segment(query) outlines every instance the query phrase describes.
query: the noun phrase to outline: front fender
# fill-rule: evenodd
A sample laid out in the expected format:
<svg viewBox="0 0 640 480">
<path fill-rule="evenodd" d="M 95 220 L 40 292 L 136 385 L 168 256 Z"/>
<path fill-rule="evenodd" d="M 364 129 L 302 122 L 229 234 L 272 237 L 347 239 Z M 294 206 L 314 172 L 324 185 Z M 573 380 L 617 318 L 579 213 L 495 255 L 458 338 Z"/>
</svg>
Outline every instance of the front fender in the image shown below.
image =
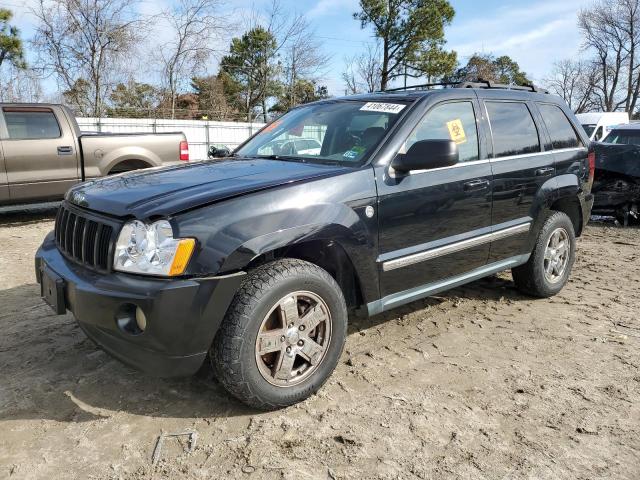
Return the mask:
<svg viewBox="0 0 640 480">
<path fill-rule="evenodd" d="M 265 234 L 252 239 L 239 246 L 226 260 L 219 271 L 226 272 L 240 270 L 257 258 L 266 253 L 312 241 L 332 241 L 338 243 L 347 253 L 353 262 L 352 256 L 357 256 L 356 248 L 363 248 L 372 247 L 369 237 L 360 221 L 348 227 L 337 223 L 312 224 L 284 229 Z"/>
<path fill-rule="evenodd" d="M 376 294 L 378 286 L 376 266 L 377 246 L 377 214 L 369 218 L 365 213 L 366 206 L 376 206 L 375 187 L 371 170 L 362 170 L 338 177 L 279 188 L 236 198 L 181 214 L 176 220 L 180 237 L 193 236 L 199 240 L 199 249 L 189 266 L 189 273 L 196 276 L 219 275 L 246 269 L 258 256 L 281 249 L 319 240 L 336 243 L 343 249 L 353 266 L 366 296 Z"/>
</svg>

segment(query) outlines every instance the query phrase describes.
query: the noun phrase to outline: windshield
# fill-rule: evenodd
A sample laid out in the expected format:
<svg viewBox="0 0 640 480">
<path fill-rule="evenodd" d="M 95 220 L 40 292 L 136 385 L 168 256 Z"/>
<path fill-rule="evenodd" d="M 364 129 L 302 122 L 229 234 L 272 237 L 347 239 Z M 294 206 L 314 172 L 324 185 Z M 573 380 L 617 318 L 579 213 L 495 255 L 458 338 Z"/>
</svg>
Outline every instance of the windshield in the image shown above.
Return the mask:
<svg viewBox="0 0 640 480">
<path fill-rule="evenodd" d="M 615 144 L 634 145 L 640 145 L 640 129 L 638 130 L 614 130 L 605 138 L 604 142 L 609 143 Z"/>
<path fill-rule="evenodd" d="M 596 127 L 596 125 L 594 124 L 584 124 L 582 125 L 588 136 L 591 137 Z"/>
<path fill-rule="evenodd" d="M 338 101 L 304 106 L 291 111 L 267 126 L 234 153 L 240 156 L 259 157 L 300 161 L 340 164 L 358 166 L 364 162 L 409 105 L 405 102 L 388 103 L 384 102 Z"/>
</svg>

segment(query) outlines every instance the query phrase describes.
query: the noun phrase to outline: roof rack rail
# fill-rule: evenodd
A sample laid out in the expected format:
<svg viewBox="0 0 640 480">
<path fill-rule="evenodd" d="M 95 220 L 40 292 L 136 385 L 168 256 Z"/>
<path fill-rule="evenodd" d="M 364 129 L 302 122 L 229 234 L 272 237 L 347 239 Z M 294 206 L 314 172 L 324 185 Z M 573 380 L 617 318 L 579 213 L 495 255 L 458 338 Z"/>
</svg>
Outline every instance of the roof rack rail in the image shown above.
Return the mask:
<svg viewBox="0 0 640 480">
<path fill-rule="evenodd" d="M 541 88 L 533 84 L 517 85 L 500 84 L 489 80 L 478 79 L 478 82 L 462 82 L 458 84 L 458 88 L 476 88 L 499 89 L 503 89 L 523 91 L 527 91 L 539 93 L 544 93 L 548 95 L 549 91 Z"/>
<path fill-rule="evenodd" d="M 458 82 L 445 82 L 421 84 L 383 90 L 378 93 L 384 93 L 404 91 L 416 89 L 416 90 L 421 89 L 425 90 L 433 87 L 456 88 L 467 88 L 490 89 L 500 89 L 522 91 L 526 91 L 538 93 L 549 94 L 548 90 L 539 87 L 533 84 L 523 85 L 514 85 L 502 84 L 487 80 L 479 79 L 475 82 L 470 81 Z"/>
<path fill-rule="evenodd" d="M 432 87 L 445 87 L 453 88 L 458 86 L 462 82 L 440 82 L 436 83 L 430 83 L 414 85 L 410 85 L 405 87 L 400 87 L 382 90 L 378 93 L 384 93 L 400 91 L 405 91 L 415 89 L 419 90 L 420 89 L 424 89 L 422 90 L 428 89 Z"/>
</svg>

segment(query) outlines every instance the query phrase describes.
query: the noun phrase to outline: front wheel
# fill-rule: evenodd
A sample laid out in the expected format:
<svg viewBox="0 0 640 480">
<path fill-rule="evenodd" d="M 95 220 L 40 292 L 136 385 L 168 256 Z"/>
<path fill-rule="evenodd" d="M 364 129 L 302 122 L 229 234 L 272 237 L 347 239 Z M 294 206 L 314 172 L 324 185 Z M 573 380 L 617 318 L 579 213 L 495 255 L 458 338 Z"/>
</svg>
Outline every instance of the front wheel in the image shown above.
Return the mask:
<svg viewBox="0 0 640 480">
<path fill-rule="evenodd" d="M 234 298 L 212 347 L 211 357 L 218 379 L 229 392 L 248 405 L 263 409 L 273 409 L 283 407 L 302 401 L 318 390 L 328 378 L 337 364 L 345 342 L 347 325 L 347 309 L 341 290 L 335 281 L 326 271 L 311 263 L 293 259 L 283 259 L 261 266 L 249 274 Z"/>
<path fill-rule="evenodd" d="M 575 259 L 575 247 L 576 243 L 574 228 L 570 219 L 564 212 L 554 212 L 545 222 L 539 234 L 533 251 L 527 263 L 521 266 L 512 269 L 513 279 L 518 289 L 527 294 L 543 298 L 550 297 L 559 293 L 567 282 Z"/>
</svg>

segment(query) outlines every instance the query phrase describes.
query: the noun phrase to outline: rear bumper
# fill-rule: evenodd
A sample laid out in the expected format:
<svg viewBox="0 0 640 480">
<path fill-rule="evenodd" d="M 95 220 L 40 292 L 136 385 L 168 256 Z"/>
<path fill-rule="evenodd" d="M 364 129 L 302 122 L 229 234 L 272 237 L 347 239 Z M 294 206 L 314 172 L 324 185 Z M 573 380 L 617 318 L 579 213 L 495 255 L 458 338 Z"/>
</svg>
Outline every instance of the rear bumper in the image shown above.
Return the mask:
<svg viewBox="0 0 640 480">
<path fill-rule="evenodd" d="M 120 273 L 100 274 L 64 258 L 56 248 L 53 235 L 49 234 L 36 254 L 35 263 L 37 280 L 41 283 L 43 269 L 48 269 L 63 279 L 64 309 L 72 312 L 86 335 L 107 352 L 124 363 L 155 376 L 185 376 L 195 373 L 202 364 L 229 305 L 245 273 L 219 277 L 190 279 L 159 279 Z M 132 333 L 118 325 L 117 319 L 135 312 L 137 306 L 143 311 L 148 322 L 144 332 Z"/>
</svg>

